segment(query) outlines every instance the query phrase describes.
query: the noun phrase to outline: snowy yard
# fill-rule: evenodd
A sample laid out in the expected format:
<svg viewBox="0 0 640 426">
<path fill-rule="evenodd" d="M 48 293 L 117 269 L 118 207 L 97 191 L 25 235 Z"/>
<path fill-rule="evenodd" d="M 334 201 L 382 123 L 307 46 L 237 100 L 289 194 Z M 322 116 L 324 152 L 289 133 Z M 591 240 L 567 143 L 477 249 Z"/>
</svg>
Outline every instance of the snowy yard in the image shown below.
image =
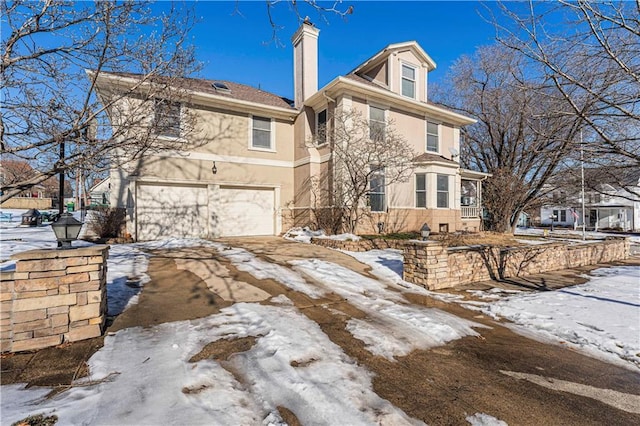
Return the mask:
<svg viewBox="0 0 640 426">
<path fill-rule="evenodd" d="M 128 328 L 106 336 L 104 346 L 89 360 L 90 376 L 79 380 L 76 386 L 49 399 L 44 397 L 52 389 L 2 385 L 2 424 L 8 424 L 34 413 L 57 414 L 60 424 L 284 424 L 277 407 L 285 406 L 294 411 L 302 424 L 422 424 L 373 392 L 372 374 L 327 337 L 319 325 L 300 312 L 289 298 L 282 295 L 270 299 L 271 305 L 240 302 L 204 319 L 168 323 L 148 328 Z M 589 354 L 636 370 L 640 365 L 640 266 L 598 269 L 585 285 L 538 293 L 507 293 L 494 290 L 475 294 L 482 302 L 469 303 L 459 296 L 430 292 L 402 280 L 402 253 L 392 249 L 348 254 L 371 267 L 378 280 L 369 278 L 337 264 L 317 259 L 293 261 L 285 266 L 260 259 L 249 251 L 198 240 L 174 240 L 170 241 L 112 246 L 108 262 L 108 294 L 110 314 L 122 312 L 128 304 L 136 303 L 138 289 L 127 286 L 127 281 L 147 282 L 148 255 L 141 251 L 146 248 L 176 248 L 201 244 L 214 247 L 239 269 L 259 279 L 270 278 L 315 300 L 333 291 L 364 314 L 370 320 L 348 319 L 347 331 L 364 343 L 367 351 L 392 361 L 417 349 L 433 348 L 467 336 L 480 336 L 485 327 L 441 310 L 408 304 L 402 294 L 415 293 L 474 309 L 492 317 L 512 320 L 511 328 L 530 337 L 570 345 Z M 27 229 L 3 222 L 0 260 L 22 250 L 56 246 L 50 226 Z M 192 359 L 213 341 L 253 338 L 256 342 L 248 351 L 237 353 L 224 362 Z M 466 418 L 473 425 L 506 425 L 489 414 L 477 413 Z M 0 268 L 11 268 L 11 262 L 3 262 Z M 313 286 L 305 277 L 313 278 Z"/>
</svg>

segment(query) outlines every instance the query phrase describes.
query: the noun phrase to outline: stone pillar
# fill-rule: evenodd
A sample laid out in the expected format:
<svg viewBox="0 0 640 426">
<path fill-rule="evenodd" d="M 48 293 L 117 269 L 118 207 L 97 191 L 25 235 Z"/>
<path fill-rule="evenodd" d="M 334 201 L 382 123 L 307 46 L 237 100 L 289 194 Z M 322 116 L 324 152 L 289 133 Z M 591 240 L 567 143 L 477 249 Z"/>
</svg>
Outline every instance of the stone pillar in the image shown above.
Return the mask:
<svg viewBox="0 0 640 426">
<path fill-rule="evenodd" d="M 404 256 L 404 265 L 403 280 L 421 285 L 429 290 L 433 290 L 443 288 L 450 286 L 448 263 L 448 249 L 438 242 L 428 241 L 424 242 L 416 241 L 412 241 L 404 246 L 403 252 Z"/>
<path fill-rule="evenodd" d="M 32 350 L 100 336 L 105 324 L 107 309 L 106 280 L 107 267 L 106 263 L 109 248 L 106 244 L 67 250 L 34 250 L 16 254 L 10 257 L 16 261 L 16 270 L 12 273 L 1 274 L 0 298 L 1 302 L 0 319 L 2 326 L 2 352 Z"/>
</svg>

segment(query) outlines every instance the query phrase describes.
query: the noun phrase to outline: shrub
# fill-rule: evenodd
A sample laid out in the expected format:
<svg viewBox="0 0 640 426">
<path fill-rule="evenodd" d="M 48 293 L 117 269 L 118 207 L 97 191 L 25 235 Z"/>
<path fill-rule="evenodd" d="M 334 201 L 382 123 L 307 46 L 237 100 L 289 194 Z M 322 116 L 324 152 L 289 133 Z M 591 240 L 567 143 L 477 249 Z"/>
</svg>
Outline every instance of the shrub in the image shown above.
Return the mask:
<svg viewBox="0 0 640 426">
<path fill-rule="evenodd" d="M 89 229 L 100 238 L 118 238 L 124 228 L 126 215 L 125 209 L 119 208 L 99 207 L 92 211 L 91 217 L 89 221 Z"/>
</svg>

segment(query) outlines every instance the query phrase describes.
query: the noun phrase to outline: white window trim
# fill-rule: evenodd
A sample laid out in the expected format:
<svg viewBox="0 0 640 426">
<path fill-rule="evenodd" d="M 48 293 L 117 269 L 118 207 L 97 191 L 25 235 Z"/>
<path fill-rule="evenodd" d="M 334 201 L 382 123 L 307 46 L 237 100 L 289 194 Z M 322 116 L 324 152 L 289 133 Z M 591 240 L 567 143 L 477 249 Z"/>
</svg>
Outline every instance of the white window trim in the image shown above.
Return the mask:
<svg viewBox="0 0 640 426">
<path fill-rule="evenodd" d="M 444 210 L 448 210 L 452 209 L 451 197 L 452 193 L 451 188 L 452 188 L 451 181 L 451 175 L 444 174 L 440 173 L 437 173 L 436 176 L 436 209 Z M 438 194 L 441 192 L 445 192 L 438 189 L 438 177 L 441 176 L 446 176 L 447 180 L 447 206 L 445 207 L 439 207 L 438 204 Z"/>
<path fill-rule="evenodd" d="M 265 116 L 250 114 L 248 122 L 248 150 L 253 151 L 269 152 L 276 153 L 275 123 L 274 118 Z M 261 118 L 268 118 L 270 121 L 270 143 L 271 147 L 270 149 L 258 147 L 253 147 L 253 120 L 254 116 Z"/>
<path fill-rule="evenodd" d="M 428 193 L 427 176 L 428 176 L 426 172 L 414 172 L 413 186 L 413 190 L 414 198 L 413 208 L 421 210 L 427 209 L 429 204 L 428 199 Z M 425 195 L 425 206 L 421 207 L 417 206 L 417 178 L 418 174 L 424 176 L 425 183 L 425 187 L 424 191 Z"/>
<path fill-rule="evenodd" d="M 378 170 L 370 175 L 368 184 L 369 188 L 369 193 L 368 208 L 370 212 L 375 213 L 386 213 L 388 209 L 387 200 L 387 196 L 388 196 L 387 192 L 386 177 L 386 168 L 382 166 L 382 170 Z M 375 174 L 382 174 L 384 179 L 384 183 L 385 183 L 382 187 L 382 191 L 374 194 L 381 194 L 383 198 L 383 203 L 382 210 L 374 210 L 371 208 L 370 195 L 373 193 L 370 191 L 371 179 Z"/>
<path fill-rule="evenodd" d="M 441 124 L 443 123 L 436 121 L 428 119 L 430 118 L 425 118 L 425 152 L 428 153 L 436 153 L 440 154 L 441 150 L 442 143 L 441 136 Z M 438 146 L 436 151 L 430 151 L 428 148 L 428 123 L 435 124 L 437 127 Z"/>
<path fill-rule="evenodd" d="M 429 87 L 428 75 L 429 71 L 427 66 L 424 66 L 423 69 L 425 69 L 424 88 L 424 96 L 425 102 L 428 101 L 428 85 Z"/>
<path fill-rule="evenodd" d="M 419 90 L 418 86 L 419 66 L 411 64 L 407 62 L 400 61 L 400 83 L 399 92 L 401 96 L 411 99 L 418 100 L 418 90 Z M 402 94 L 402 82 L 405 78 L 402 72 L 403 65 L 414 70 L 414 77 L 413 81 L 414 85 L 414 95 L 413 97 Z"/>
<path fill-rule="evenodd" d="M 382 109 L 384 113 L 384 117 L 385 133 L 386 135 L 389 118 L 389 106 L 375 103 L 368 103 L 367 106 L 367 121 L 370 122 L 371 120 L 371 107 L 377 108 L 378 109 Z"/>
<path fill-rule="evenodd" d="M 329 116 L 328 107 L 326 106 L 316 112 L 315 113 L 315 133 L 316 141 L 317 141 L 318 130 L 319 122 L 319 114 L 324 111 L 326 111 L 325 132 L 325 140 L 323 143 L 319 143 L 315 142 L 317 147 L 322 147 L 327 145 L 328 143 L 328 135 L 326 132 L 327 125 L 329 121 Z"/>
</svg>

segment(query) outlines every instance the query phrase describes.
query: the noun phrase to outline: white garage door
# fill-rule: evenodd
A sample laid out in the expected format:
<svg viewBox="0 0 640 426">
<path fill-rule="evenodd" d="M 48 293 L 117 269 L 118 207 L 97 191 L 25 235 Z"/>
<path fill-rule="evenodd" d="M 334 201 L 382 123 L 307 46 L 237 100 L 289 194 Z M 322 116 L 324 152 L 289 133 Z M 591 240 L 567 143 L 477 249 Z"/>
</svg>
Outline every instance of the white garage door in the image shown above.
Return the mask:
<svg viewBox="0 0 640 426">
<path fill-rule="evenodd" d="M 273 189 L 254 189 L 221 187 L 219 191 L 219 203 L 215 208 L 217 219 L 217 229 L 220 236 L 275 235 L 275 198 Z"/>
<path fill-rule="evenodd" d="M 164 185 L 144 184 L 139 184 L 137 188 L 137 220 L 138 240 L 152 240 L 173 237 L 195 237 L 204 238 L 208 236 L 207 222 L 208 210 L 207 186 Z"/>
</svg>

